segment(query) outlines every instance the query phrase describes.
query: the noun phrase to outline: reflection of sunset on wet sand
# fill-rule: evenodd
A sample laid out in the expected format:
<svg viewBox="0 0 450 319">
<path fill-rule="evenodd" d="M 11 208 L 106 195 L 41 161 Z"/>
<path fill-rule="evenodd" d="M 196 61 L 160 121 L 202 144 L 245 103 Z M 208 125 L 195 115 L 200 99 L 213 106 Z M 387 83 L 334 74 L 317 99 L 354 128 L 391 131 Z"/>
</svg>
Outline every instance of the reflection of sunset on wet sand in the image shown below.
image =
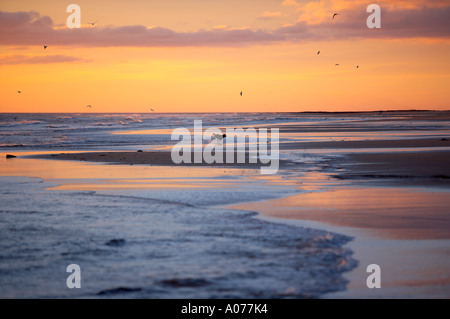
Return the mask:
<svg viewBox="0 0 450 319">
<path fill-rule="evenodd" d="M 193 115 L 20 115 L 6 115 L 4 123 L 13 122 L 12 131 L 0 131 L 4 150 L 0 159 L 5 216 L 15 224 L 25 226 L 5 229 L 11 240 L 34 246 L 58 237 L 61 220 L 69 219 L 70 233 L 83 233 L 81 242 L 70 235 L 58 240 L 65 243 L 57 260 L 65 264 L 81 245 L 86 252 L 102 250 L 105 243 L 115 242 L 137 262 L 131 267 L 111 251 L 105 253 L 111 259 L 109 267 L 127 267 L 126 275 L 117 275 L 138 287 L 161 286 L 166 296 L 180 297 L 178 290 L 164 283 L 167 277 L 178 285 L 179 280 L 170 270 L 178 271 L 180 265 L 193 276 L 207 280 L 212 290 L 222 294 L 223 282 L 207 274 L 208 270 L 228 277 L 226 285 L 239 285 L 233 278 L 233 270 L 243 266 L 245 272 L 269 274 L 271 284 L 267 286 L 254 275 L 246 278 L 251 292 L 233 289 L 242 299 L 255 294 L 264 286 L 269 298 L 318 296 L 323 298 L 446 297 L 445 288 L 449 284 L 448 267 L 449 216 L 448 212 L 449 148 L 448 112 L 393 112 L 382 115 L 373 112 L 338 114 L 248 114 L 247 119 L 238 114 L 203 114 L 201 119 L 215 127 L 252 127 L 276 127 L 280 128 L 280 166 L 277 174 L 261 176 L 258 165 L 247 163 L 182 163 L 175 165 L 171 158 L 171 149 L 178 141 L 170 139 L 170 125 L 193 127 Z M 383 290 L 367 290 L 365 265 L 377 263 L 383 268 Z M 55 295 L 63 293 L 54 284 L 52 267 L 42 267 L 38 274 L 24 270 L 21 275 L 49 278 L 48 291 Z M 88 296 L 114 291 L 114 286 L 105 286 L 101 273 L 95 273 Z M 211 257 L 215 261 L 211 265 L 229 263 L 227 267 L 199 269 L 197 259 L 206 263 Z M 153 266 L 158 259 L 137 256 L 142 249 L 150 255 L 163 256 L 158 272 Z M 7 290 L 14 294 L 25 295 L 14 283 L 18 277 L 10 277 Z M 29 229 L 47 229 L 49 220 L 55 229 L 17 238 Z M 210 296 L 208 290 L 195 286 L 189 288 L 192 295 Z M 326 269 L 326 274 L 312 280 L 309 273 L 317 268 Z M 181 265 L 177 256 L 196 250 L 196 258 L 182 257 Z M 135 297 L 155 296 L 139 287 Z M 139 274 L 143 269 L 154 274 L 143 282 Z M 37 260 L 42 247 L 27 257 Z M 175 241 L 169 257 L 166 252 L 170 241 Z M 219 255 L 207 253 L 210 249 L 222 251 Z M 292 265 L 299 262 L 304 265 L 301 271 Z M 28 296 L 41 296 L 30 288 Z M 190 246 L 189 250 L 181 249 L 179 242 Z M 25 190 L 28 199 L 21 199 Z M 125 296 L 120 289 L 117 296 Z M 7 153 L 17 157 L 6 158 Z M 333 292 L 323 294 L 321 289 Z"/>
<path fill-rule="evenodd" d="M 450 239 L 450 217 L 448 210 L 450 199 L 448 191 L 421 191 L 413 189 L 388 187 L 384 188 L 349 188 L 334 188 L 329 191 L 309 192 L 261 203 L 243 204 L 234 207 L 242 209 L 255 210 L 263 214 L 279 218 L 312 220 L 334 225 L 367 229 L 371 232 L 382 237 L 401 239 Z"/>
</svg>

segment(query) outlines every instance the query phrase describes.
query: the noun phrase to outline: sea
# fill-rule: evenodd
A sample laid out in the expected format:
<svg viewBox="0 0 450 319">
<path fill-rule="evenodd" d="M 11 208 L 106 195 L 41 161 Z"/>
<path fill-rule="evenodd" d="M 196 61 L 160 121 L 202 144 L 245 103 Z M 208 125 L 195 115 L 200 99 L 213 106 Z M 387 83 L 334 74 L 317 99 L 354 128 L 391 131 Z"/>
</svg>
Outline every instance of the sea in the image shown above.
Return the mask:
<svg viewBox="0 0 450 319">
<path fill-rule="evenodd" d="M 0 298 L 142 298 L 161 299 L 230 298 L 237 299 L 320 298 L 326 293 L 345 290 L 348 283 L 343 274 L 355 268 L 357 263 L 347 245 L 352 239 L 347 235 L 303 227 L 279 220 L 262 218 L 257 212 L 229 209 L 225 205 L 283 197 L 301 191 L 289 185 L 261 182 L 261 178 L 245 179 L 238 174 L 223 174 L 202 178 L 208 182 L 222 182 L 223 187 L 191 189 L 185 187 L 152 189 L 70 190 L 57 188 L 68 179 L 40 177 L 39 173 L 6 174 L 10 161 L 1 158 L 0 166 Z M 20 156 L 37 152 L 162 150 L 172 143 L 169 131 L 182 127 L 192 128 L 194 121 L 201 119 L 204 127 L 236 127 L 287 126 L 300 123 L 307 125 L 330 125 L 343 119 L 320 114 L 312 116 L 303 113 L 147 114 L 0 114 L 0 153 Z M 80 266 L 80 288 L 68 288 L 67 278 L 72 274 L 66 269 L 73 264 Z M 281 135 L 279 142 L 330 139 L 320 134 L 301 136 L 294 134 Z M 280 169 L 278 175 L 301 180 L 306 172 L 297 166 Z M 345 115 L 346 126 L 362 120 L 355 118 Z M 302 160 L 301 153 L 283 155 Z M 132 169 L 148 170 L 145 164 Z M 91 181 L 88 176 L 79 176 L 84 182 Z M 112 171 L 119 166 L 110 164 L 107 168 Z M 231 181 L 232 187 L 227 187 L 223 181 Z M 25 160 L 24 167 L 34 160 Z M 177 176 L 169 176 L 168 183 Z"/>
</svg>

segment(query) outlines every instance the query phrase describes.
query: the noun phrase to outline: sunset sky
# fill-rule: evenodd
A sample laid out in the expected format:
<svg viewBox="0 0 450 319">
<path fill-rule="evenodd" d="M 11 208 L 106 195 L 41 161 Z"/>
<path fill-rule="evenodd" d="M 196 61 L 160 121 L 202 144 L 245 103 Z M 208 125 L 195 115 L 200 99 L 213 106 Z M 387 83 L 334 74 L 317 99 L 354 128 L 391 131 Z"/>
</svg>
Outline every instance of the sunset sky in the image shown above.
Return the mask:
<svg viewBox="0 0 450 319">
<path fill-rule="evenodd" d="M 356 111 L 398 109 L 450 109 L 450 1 L 400 0 L 396 1 L 326 0 L 119 0 L 0 0 L 0 112 L 149 112 L 151 107 L 158 112 L 250 112 L 305 111 Z M 68 29 L 66 6 L 76 2 L 81 8 L 81 29 Z M 366 7 L 373 2 L 381 7 L 381 29 L 368 29 Z M 340 14 L 332 20 L 333 13 Z"/>
</svg>

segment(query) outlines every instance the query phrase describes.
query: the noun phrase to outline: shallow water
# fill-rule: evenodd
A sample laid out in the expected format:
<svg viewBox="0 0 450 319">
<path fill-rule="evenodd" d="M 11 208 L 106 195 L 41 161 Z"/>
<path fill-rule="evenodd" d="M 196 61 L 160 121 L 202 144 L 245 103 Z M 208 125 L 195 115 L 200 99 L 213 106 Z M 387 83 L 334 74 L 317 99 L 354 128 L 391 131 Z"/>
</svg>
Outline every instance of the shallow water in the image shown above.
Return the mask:
<svg viewBox="0 0 450 319">
<path fill-rule="evenodd" d="M 337 151 L 289 150 L 282 152 L 282 157 L 293 160 L 274 177 L 264 177 L 250 170 L 241 170 L 206 168 L 165 168 L 138 166 L 89 164 L 58 161 L 19 158 L 10 160 L 0 158 L 0 298 L 288 298 L 321 297 L 324 293 L 346 289 L 343 272 L 353 269 L 357 263 L 345 245 L 351 237 L 261 219 L 254 213 L 220 208 L 221 205 L 283 197 L 296 191 L 293 185 L 303 183 L 303 191 L 317 189 L 327 183 L 322 173 L 304 173 L 326 156 L 338 156 Z M 31 151 L 67 152 L 66 151 L 148 149 L 170 147 L 170 135 L 154 132 L 180 127 L 192 127 L 195 119 L 203 119 L 203 127 L 275 125 L 284 126 L 285 130 L 280 136 L 280 142 L 339 139 L 364 140 L 395 133 L 399 139 L 415 137 L 415 129 L 426 131 L 429 138 L 448 133 L 448 122 L 417 121 L 412 124 L 405 123 L 403 114 L 379 117 L 310 115 L 298 113 L 286 114 L 253 114 L 0 114 L 0 151 L 18 155 Z M 77 263 L 81 268 L 82 289 L 68 289 L 66 266 Z M 295 123 L 304 123 L 306 131 L 313 132 L 304 135 L 285 129 Z M 113 132 L 152 130 L 154 134 L 113 134 Z M 282 184 L 275 178 L 286 178 Z M 334 135 L 333 130 L 346 132 Z M 179 184 L 182 178 L 188 186 Z"/>
<path fill-rule="evenodd" d="M 341 118 L 338 114 L 278 113 L 210 113 L 164 114 L 160 113 L 122 114 L 111 114 L 65 113 L 55 114 L 25 113 L 21 114 L 7 113 L 0 114 L 0 150 L 50 150 L 59 149 L 66 150 L 83 149 L 135 149 L 138 145 L 150 149 L 154 146 L 163 146 L 176 143 L 170 141 L 170 134 L 173 129 L 179 127 L 192 128 L 195 120 L 202 120 L 204 129 L 211 127 L 221 128 L 258 127 L 279 127 L 283 133 L 280 136 L 280 142 L 295 141 L 329 141 L 330 139 L 347 140 L 386 139 L 389 135 L 398 138 L 413 138 L 418 135 L 432 137 L 448 135 L 450 122 L 446 121 L 435 121 L 421 120 L 405 121 L 405 118 L 422 116 L 422 112 L 414 113 L 403 112 L 398 114 L 371 115 L 343 114 Z M 295 130 L 288 130 L 291 125 L 298 125 Z M 138 134 L 122 134 L 133 131 Z M 302 129 L 302 133 L 298 133 L 299 125 Z M 144 134 L 149 131 L 153 134 Z"/>
<path fill-rule="evenodd" d="M 0 177 L 0 190 L 2 204 L 0 211 L 0 298 L 238 298 L 290 298 L 317 297 L 326 292 L 344 289 L 346 282 L 341 273 L 357 265 L 351 258 L 351 252 L 342 246 L 351 239 L 345 236 L 264 221 L 255 217 L 255 213 L 198 206 L 136 196 L 77 191 L 45 190 L 54 185 L 37 178 L 15 177 Z M 67 289 L 66 283 L 68 264 L 78 264 L 81 269 L 81 289 Z"/>
<path fill-rule="evenodd" d="M 88 114 L 34 114 L 30 113 L 18 114 L 0 114 L 0 149 L 21 149 L 34 150 L 53 149 L 57 148 L 64 149 L 88 148 L 99 149 L 106 147 L 126 148 L 132 145 L 167 145 L 170 140 L 170 133 L 166 136 L 139 134 L 112 134 L 112 132 L 165 129 L 170 131 L 177 127 L 193 127 L 195 120 L 202 119 L 204 127 L 215 127 L 254 125 L 278 122 L 281 120 L 294 122 L 311 121 L 300 115 L 290 117 L 276 113 L 262 115 L 257 113 L 195 114 Z"/>
</svg>

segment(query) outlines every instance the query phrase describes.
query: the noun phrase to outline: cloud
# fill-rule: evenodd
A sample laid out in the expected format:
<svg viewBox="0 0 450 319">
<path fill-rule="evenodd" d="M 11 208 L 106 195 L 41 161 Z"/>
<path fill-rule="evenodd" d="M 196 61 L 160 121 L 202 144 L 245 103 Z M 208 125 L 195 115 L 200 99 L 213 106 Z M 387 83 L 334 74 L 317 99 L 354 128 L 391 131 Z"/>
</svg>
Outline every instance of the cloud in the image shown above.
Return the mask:
<svg viewBox="0 0 450 319">
<path fill-rule="evenodd" d="M 161 27 L 148 28 L 142 25 L 96 28 L 81 28 L 77 29 L 57 28 L 49 17 L 41 17 L 37 12 L 0 12 L 0 45 L 40 45 L 44 43 L 51 45 L 97 47 L 172 47 L 195 46 L 238 46 L 262 43 L 270 43 L 285 40 L 282 36 L 269 31 L 257 30 L 251 30 L 247 28 L 236 29 L 222 28 L 217 28 L 210 30 L 199 30 L 195 32 L 177 32 Z"/>
<path fill-rule="evenodd" d="M 285 0 L 282 2 L 282 6 L 292 6 L 296 7 L 300 5 L 299 3 L 298 3 L 294 0 Z"/>
<path fill-rule="evenodd" d="M 0 45 L 17 46 L 26 46 L 47 44 L 51 46 L 96 47 L 177 47 L 198 46 L 225 47 L 258 45 L 294 41 L 344 40 L 363 38 L 444 38 L 448 40 L 450 33 L 450 4 L 444 5 L 442 1 L 433 2 L 435 6 L 419 4 L 423 2 L 416 1 L 414 6 L 382 6 L 381 21 L 382 28 L 375 30 L 366 28 L 366 20 L 369 15 L 366 11 L 366 1 L 355 0 L 353 6 L 341 1 L 324 0 L 319 2 L 313 1 L 302 4 L 298 21 L 290 25 L 271 30 L 243 28 L 237 29 L 232 29 L 225 26 L 208 30 L 199 30 L 192 32 L 178 32 L 162 27 L 149 28 L 142 25 L 99 27 L 72 29 L 57 27 L 49 17 L 40 15 L 36 12 L 0 12 Z M 340 15 L 335 20 L 330 19 L 333 11 L 329 6 L 336 6 Z M 265 12 L 261 17 L 271 18 L 279 16 L 281 12 Z"/>
<path fill-rule="evenodd" d="M 82 59 L 70 56 L 62 55 L 49 55 L 37 56 L 15 55 L 5 55 L 0 57 L 0 65 L 9 64 L 7 65 L 16 64 L 42 64 L 57 63 L 70 62 L 81 61 L 86 62 L 87 60 Z"/>
<path fill-rule="evenodd" d="M 366 12 L 368 2 L 364 0 L 343 1 L 339 0 L 322 0 L 320 1 L 311 1 L 304 3 L 297 9 L 300 14 L 298 21 L 293 25 L 281 28 L 277 32 L 286 35 L 290 38 L 305 39 L 304 35 L 305 29 L 310 30 L 310 38 L 317 40 L 341 40 L 363 38 L 388 38 L 393 39 L 418 38 L 450 38 L 450 4 L 439 0 L 433 1 L 414 0 L 410 1 L 400 0 L 394 3 L 384 0 L 378 0 L 381 10 L 381 29 L 369 29 L 366 24 L 367 19 L 370 14 Z M 332 16 L 336 12 L 340 14 L 333 21 Z"/>
<path fill-rule="evenodd" d="M 283 14 L 279 11 L 275 12 L 265 11 L 257 18 L 260 20 L 269 20 L 278 18 L 283 17 Z"/>
</svg>

